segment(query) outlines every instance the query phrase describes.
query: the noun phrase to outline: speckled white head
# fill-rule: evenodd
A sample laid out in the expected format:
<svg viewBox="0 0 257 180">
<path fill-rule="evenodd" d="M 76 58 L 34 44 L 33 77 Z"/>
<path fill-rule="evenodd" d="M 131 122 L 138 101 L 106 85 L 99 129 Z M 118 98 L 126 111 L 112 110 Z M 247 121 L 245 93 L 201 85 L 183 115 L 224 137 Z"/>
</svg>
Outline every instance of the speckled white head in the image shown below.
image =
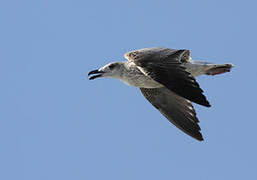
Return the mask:
<svg viewBox="0 0 257 180">
<path fill-rule="evenodd" d="M 92 80 L 96 78 L 103 77 L 109 77 L 116 78 L 120 79 L 124 72 L 125 66 L 125 62 L 112 62 L 96 70 L 91 71 L 88 75 L 97 74 L 95 75 L 90 77 L 89 79 Z"/>
</svg>

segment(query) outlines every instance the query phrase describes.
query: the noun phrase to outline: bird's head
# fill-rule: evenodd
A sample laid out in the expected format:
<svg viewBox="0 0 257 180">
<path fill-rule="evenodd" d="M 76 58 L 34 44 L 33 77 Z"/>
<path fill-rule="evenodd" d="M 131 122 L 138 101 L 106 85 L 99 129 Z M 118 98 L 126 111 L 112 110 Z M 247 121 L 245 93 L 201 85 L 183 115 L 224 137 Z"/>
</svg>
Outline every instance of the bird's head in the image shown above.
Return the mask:
<svg viewBox="0 0 257 180">
<path fill-rule="evenodd" d="M 107 77 L 118 78 L 122 75 L 123 71 L 124 64 L 121 62 L 113 62 L 111 63 L 110 63 L 96 70 L 91 71 L 87 74 L 89 75 L 87 76 L 94 75 L 90 77 L 89 80 L 92 80 L 96 78 L 103 77 Z"/>
</svg>

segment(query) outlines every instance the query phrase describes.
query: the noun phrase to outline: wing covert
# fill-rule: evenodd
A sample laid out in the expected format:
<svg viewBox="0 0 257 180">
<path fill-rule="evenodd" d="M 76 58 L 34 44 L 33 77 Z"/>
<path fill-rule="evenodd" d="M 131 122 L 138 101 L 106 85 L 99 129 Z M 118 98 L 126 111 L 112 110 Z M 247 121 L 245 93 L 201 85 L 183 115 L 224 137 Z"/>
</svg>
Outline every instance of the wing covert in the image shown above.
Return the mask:
<svg viewBox="0 0 257 180">
<path fill-rule="evenodd" d="M 177 94 L 191 101 L 204 106 L 210 107 L 210 105 L 206 98 L 203 94 L 203 91 L 198 84 L 195 79 L 190 73 L 186 71 L 186 68 L 181 64 L 188 60 L 190 56 L 190 52 L 187 50 L 176 50 L 165 48 L 147 48 L 127 53 L 125 56 L 129 61 L 133 61 L 137 66 L 139 66 L 141 71 L 145 74 L 149 76 L 153 79 L 166 87 Z"/>
</svg>

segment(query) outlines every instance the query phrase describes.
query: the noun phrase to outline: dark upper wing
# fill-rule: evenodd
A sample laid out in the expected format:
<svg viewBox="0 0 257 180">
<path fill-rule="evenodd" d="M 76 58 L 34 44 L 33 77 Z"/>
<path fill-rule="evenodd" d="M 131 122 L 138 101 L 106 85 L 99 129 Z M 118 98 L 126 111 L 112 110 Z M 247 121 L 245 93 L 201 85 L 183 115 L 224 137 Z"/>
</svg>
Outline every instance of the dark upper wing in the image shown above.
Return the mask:
<svg viewBox="0 0 257 180">
<path fill-rule="evenodd" d="M 148 49 L 143 49 L 127 53 L 125 56 L 129 61 L 133 61 L 140 69 L 143 73 L 149 76 L 156 81 L 162 84 L 170 90 L 187 99 L 198 104 L 210 107 L 210 105 L 206 98 L 203 94 L 203 90 L 199 86 L 194 77 L 188 72 L 186 70 L 182 63 L 188 60 L 190 54 L 188 50 L 176 50 L 165 48 L 146 48 Z"/>
<path fill-rule="evenodd" d="M 153 88 L 155 89 L 140 88 L 140 89 L 142 93 L 149 102 L 154 106 L 172 123 L 177 127 L 187 134 L 191 136 L 200 141 L 204 140 L 203 139 L 202 135 L 200 132 L 200 128 L 198 124 L 199 121 L 196 116 L 196 113 L 190 101 L 187 100 L 177 95 L 171 91 L 164 87 L 165 88 Z"/>
</svg>

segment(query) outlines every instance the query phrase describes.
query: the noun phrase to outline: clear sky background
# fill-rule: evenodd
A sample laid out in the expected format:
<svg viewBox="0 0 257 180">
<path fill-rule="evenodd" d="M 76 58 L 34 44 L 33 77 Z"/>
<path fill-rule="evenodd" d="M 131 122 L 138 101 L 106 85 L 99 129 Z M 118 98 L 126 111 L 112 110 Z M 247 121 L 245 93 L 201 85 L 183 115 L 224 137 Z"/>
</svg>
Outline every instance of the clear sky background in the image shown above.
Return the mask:
<svg viewBox="0 0 257 180">
<path fill-rule="evenodd" d="M 256 42 L 257 22 L 256 1 L 252 0 L 237 1 L 233 0 L 197 1 L 165 1 L 133 0 L 125 1 L 54 0 L 5 0 L 0 2 L 0 140 L 0 179 L 5 180 L 139 180 L 160 180 L 181 179 L 212 180 L 242 179 L 257 180 L 257 128 L 256 109 L 257 73 Z M 236 67 L 229 73 L 217 76 L 203 76 L 197 79 L 212 105 L 211 109 L 195 105 L 205 141 L 199 142 L 181 132 L 171 124 L 149 103 L 143 97 L 138 89 L 127 86 L 117 80 L 111 79 L 87 80 L 87 73 L 112 61 L 124 60 L 123 54 L 134 49 L 155 46 L 190 49 L 193 58 L 219 63 L 233 63 Z"/>
</svg>

